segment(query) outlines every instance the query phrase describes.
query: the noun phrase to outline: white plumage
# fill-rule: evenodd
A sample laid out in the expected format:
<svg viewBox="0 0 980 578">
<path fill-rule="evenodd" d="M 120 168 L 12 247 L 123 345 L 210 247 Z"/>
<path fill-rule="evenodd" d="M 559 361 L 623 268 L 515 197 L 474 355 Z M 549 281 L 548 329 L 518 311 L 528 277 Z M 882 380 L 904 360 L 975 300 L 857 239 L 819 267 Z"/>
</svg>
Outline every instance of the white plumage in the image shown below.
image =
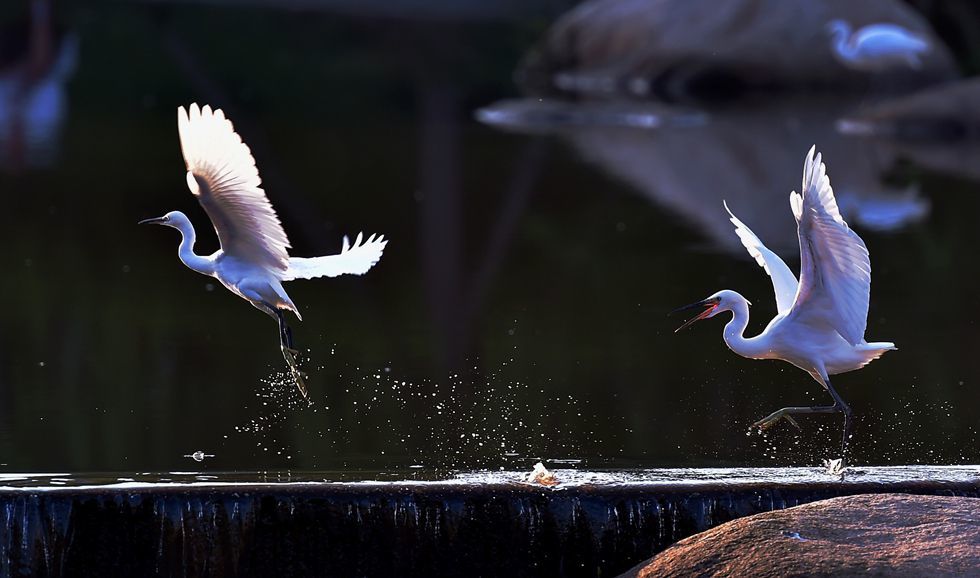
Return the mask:
<svg viewBox="0 0 980 578">
<path fill-rule="evenodd" d="M 792 311 L 805 319 L 829 323 L 850 345 L 858 345 L 864 342 L 870 296 L 871 273 L 870 256 L 864 242 L 844 221 L 839 212 L 821 155 L 811 147 L 804 170 L 802 196 L 795 192 L 791 193 L 791 202 L 798 225 L 801 260 L 801 280 Z"/>
<path fill-rule="evenodd" d="M 261 187 L 261 181 L 251 152 L 220 109 L 212 111 L 207 105 L 202 109 L 192 103 L 189 113 L 182 107 L 178 107 L 178 134 L 187 169 L 187 184 L 209 216 L 217 233 L 224 253 L 275 271 L 285 271 L 288 267 L 288 255 L 289 241 L 276 213 Z"/>
<path fill-rule="evenodd" d="M 791 308 L 796 296 L 798 285 L 797 278 L 783 261 L 774 253 L 768 249 L 754 233 L 732 213 L 725 201 L 723 203 L 730 216 L 730 221 L 736 226 L 736 233 L 750 254 L 756 261 L 770 276 L 773 283 L 778 314 L 786 314 Z"/>
<path fill-rule="evenodd" d="M 724 311 L 732 311 L 733 318 L 725 327 L 723 335 L 726 344 L 739 355 L 755 359 L 782 359 L 806 371 L 834 397 L 834 406 L 784 408 L 757 422 L 756 426 L 765 427 L 784 417 L 792 421 L 791 414 L 841 412 L 845 414 L 845 444 L 850 426 L 850 410 L 831 385 L 829 376 L 858 369 L 895 346 L 889 342 L 867 343 L 864 338 L 870 294 L 871 271 L 869 254 L 864 242 L 846 223 L 840 215 L 821 155 L 811 148 L 804 163 L 802 194 L 794 192 L 790 195 L 791 210 L 797 222 L 801 257 L 801 269 L 799 282 L 783 261 L 763 244 L 760 239 L 725 206 L 738 235 L 748 252 L 770 276 L 773 284 L 778 313 L 761 334 L 750 339 L 743 336 L 749 317 L 747 300 L 735 291 L 724 290 L 682 309 L 705 307 L 702 313 L 684 324 L 679 330 L 698 320 L 712 317 Z"/>
<path fill-rule="evenodd" d="M 283 353 L 304 396 L 306 391 L 297 363 L 298 352 L 293 348 L 291 336 L 282 314 L 283 310 L 293 311 L 301 320 L 299 311 L 282 286 L 282 281 L 348 274 L 364 274 L 380 259 L 387 242 L 382 236 L 371 235 L 366 241 L 360 233 L 352 246 L 345 236 L 340 254 L 310 258 L 289 257 L 289 241 L 276 213 L 265 194 L 252 154 L 221 110 L 191 104 L 189 112 L 182 107 L 178 108 L 178 134 L 187 169 L 187 184 L 209 216 L 222 247 L 212 255 L 203 256 L 193 253 L 196 234 L 188 218 L 181 211 L 173 211 L 159 218 L 145 220 L 140 223 L 167 225 L 177 229 L 183 234 L 177 255 L 189 268 L 217 279 L 226 287 L 278 321 Z"/>
<path fill-rule="evenodd" d="M 364 274 L 381 258 L 383 250 L 387 242 L 382 237 L 370 236 L 367 240 L 363 240 L 363 234 L 359 233 L 352 246 L 348 238 L 344 236 L 341 252 L 335 255 L 307 258 L 290 257 L 287 270 L 282 278 L 283 281 L 298 279 L 309 279 L 319 277 L 334 277 L 345 274 Z"/>
<path fill-rule="evenodd" d="M 930 51 L 931 47 L 926 38 L 895 24 L 883 23 L 867 25 L 851 33 L 851 25 L 842 20 L 834 20 L 826 26 L 832 37 L 832 51 L 837 60 L 849 68 L 865 71 L 882 72 L 904 66 L 914 69 L 921 68 L 921 57 Z"/>
</svg>

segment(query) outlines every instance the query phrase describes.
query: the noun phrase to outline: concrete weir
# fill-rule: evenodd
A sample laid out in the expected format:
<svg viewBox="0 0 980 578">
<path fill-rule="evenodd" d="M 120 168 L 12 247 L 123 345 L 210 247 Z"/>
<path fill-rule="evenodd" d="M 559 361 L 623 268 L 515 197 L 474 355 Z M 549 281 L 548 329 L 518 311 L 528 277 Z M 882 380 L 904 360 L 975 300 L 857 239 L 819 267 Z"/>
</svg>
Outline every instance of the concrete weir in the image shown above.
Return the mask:
<svg viewBox="0 0 980 578">
<path fill-rule="evenodd" d="M 320 474 L 244 474 L 186 473 L 107 478 L 32 474 L 0 474 L 0 578 L 15 576 L 423 576 L 614 576 L 683 538 L 736 518 L 842 495 L 890 492 L 980 497 L 980 466 L 852 467 L 843 482 L 816 468 L 718 469 L 675 469 L 596 472 L 556 469 L 558 485 L 547 487 L 522 482 L 526 474 L 515 472 L 472 472 L 432 481 L 331 481 Z"/>
</svg>

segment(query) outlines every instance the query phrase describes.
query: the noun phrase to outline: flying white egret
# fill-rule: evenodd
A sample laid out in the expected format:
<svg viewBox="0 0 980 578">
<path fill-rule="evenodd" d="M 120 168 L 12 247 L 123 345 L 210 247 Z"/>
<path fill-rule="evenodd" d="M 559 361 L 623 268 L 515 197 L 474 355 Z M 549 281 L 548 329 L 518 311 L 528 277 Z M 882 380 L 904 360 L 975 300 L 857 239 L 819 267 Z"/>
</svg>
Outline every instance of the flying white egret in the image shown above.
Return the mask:
<svg viewBox="0 0 980 578">
<path fill-rule="evenodd" d="M 847 67 L 858 70 L 874 72 L 882 72 L 902 65 L 918 70 L 921 66 L 921 55 L 928 53 L 931 47 L 926 38 L 895 24 L 883 23 L 867 25 L 851 33 L 851 25 L 843 20 L 834 20 L 826 25 L 832 37 L 832 51 L 837 60 Z"/>
<path fill-rule="evenodd" d="M 178 250 L 179 259 L 190 269 L 217 279 L 228 289 L 278 321 L 281 348 L 302 396 L 307 397 L 307 390 L 297 362 L 298 352 L 293 346 L 291 332 L 285 321 L 283 311 L 291 311 L 301 320 L 299 311 L 282 286 L 283 281 L 365 273 L 380 259 L 387 242 L 382 236 L 372 236 L 364 240 L 360 233 L 353 244 L 345 236 L 340 254 L 310 258 L 290 257 L 287 252 L 290 244 L 274 209 L 266 196 L 251 152 L 220 109 L 200 108 L 194 103 L 189 112 L 182 106 L 178 108 L 177 123 L 181 146 L 187 169 L 186 183 L 207 213 L 217 234 L 221 248 L 211 255 L 196 255 L 193 250 L 196 238 L 194 227 L 183 212 L 172 211 L 161 217 L 143 220 L 139 224 L 160 224 L 180 230 L 182 238 Z"/>
<path fill-rule="evenodd" d="M 778 313 L 760 335 L 748 338 L 743 336 L 749 317 L 749 302 L 735 291 L 722 290 L 701 301 L 678 310 L 704 307 L 703 312 L 683 324 L 677 332 L 699 320 L 710 318 L 727 310 L 734 315 L 724 328 L 723 339 L 732 351 L 746 358 L 784 360 L 806 371 L 829 392 L 834 401 L 833 405 L 809 407 L 785 407 L 756 422 L 753 427 L 765 428 L 784 418 L 797 426 L 791 415 L 842 412 L 845 418 L 842 457 L 849 437 L 851 410 L 832 386 L 829 376 L 861 368 L 887 351 L 896 349 L 893 343 L 865 341 L 871 277 L 870 257 L 864 242 L 842 219 L 820 154 L 815 154 L 815 147 L 810 149 L 804 164 L 801 195 L 793 191 L 790 196 L 790 205 L 797 222 L 801 261 L 801 269 L 799 282 L 784 262 L 764 245 L 758 237 L 725 206 L 736 233 L 749 253 L 770 276 L 773 284 Z"/>
</svg>

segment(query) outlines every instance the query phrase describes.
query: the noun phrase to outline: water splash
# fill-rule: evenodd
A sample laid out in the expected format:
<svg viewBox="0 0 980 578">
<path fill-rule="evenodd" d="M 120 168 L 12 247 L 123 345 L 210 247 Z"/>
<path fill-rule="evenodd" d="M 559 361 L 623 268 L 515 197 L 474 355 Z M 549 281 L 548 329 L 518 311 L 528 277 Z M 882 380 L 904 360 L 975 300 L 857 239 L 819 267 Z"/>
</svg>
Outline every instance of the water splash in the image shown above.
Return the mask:
<svg viewBox="0 0 980 578">
<path fill-rule="evenodd" d="M 316 468 L 323 462 L 351 467 L 357 463 L 386 468 L 400 468 L 406 465 L 444 470 L 462 467 L 523 467 L 532 459 L 554 458 L 577 461 L 585 448 L 603 442 L 596 436 L 598 416 L 588 411 L 588 405 L 567 394 L 548 396 L 544 389 L 511 375 L 512 358 L 491 369 L 481 369 L 477 359 L 467 371 L 454 372 L 441 379 L 408 379 L 389 363 L 375 369 L 352 364 L 314 364 L 309 372 L 310 398 L 302 399 L 287 372 L 276 372 L 262 381 L 256 391 L 256 415 L 222 438 L 227 445 L 247 443 L 259 460 L 267 456 L 272 464 L 281 464 L 280 456 L 299 456 L 305 466 Z M 367 438 L 377 450 L 373 456 L 353 455 L 352 447 L 363 447 Z M 541 401 L 532 408 L 522 401 L 532 397 Z"/>
</svg>

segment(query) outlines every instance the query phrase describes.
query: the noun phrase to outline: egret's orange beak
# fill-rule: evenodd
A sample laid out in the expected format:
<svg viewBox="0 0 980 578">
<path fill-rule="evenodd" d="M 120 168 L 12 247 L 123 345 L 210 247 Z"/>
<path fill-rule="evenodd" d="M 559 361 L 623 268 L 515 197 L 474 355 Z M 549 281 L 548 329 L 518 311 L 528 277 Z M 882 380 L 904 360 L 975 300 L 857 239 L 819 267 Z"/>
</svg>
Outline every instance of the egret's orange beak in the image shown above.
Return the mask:
<svg viewBox="0 0 980 578">
<path fill-rule="evenodd" d="M 672 312 L 671 314 L 701 307 L 705 307 L 705 309 L 698 315 L 690 319 L 675 330 L 675 333 L 680 331 L 700 320 L 707 318 L 715 309 L 718 305 L 719 301 L 716 299 L 707 299 L 679 308 Z"/>
</svg>

